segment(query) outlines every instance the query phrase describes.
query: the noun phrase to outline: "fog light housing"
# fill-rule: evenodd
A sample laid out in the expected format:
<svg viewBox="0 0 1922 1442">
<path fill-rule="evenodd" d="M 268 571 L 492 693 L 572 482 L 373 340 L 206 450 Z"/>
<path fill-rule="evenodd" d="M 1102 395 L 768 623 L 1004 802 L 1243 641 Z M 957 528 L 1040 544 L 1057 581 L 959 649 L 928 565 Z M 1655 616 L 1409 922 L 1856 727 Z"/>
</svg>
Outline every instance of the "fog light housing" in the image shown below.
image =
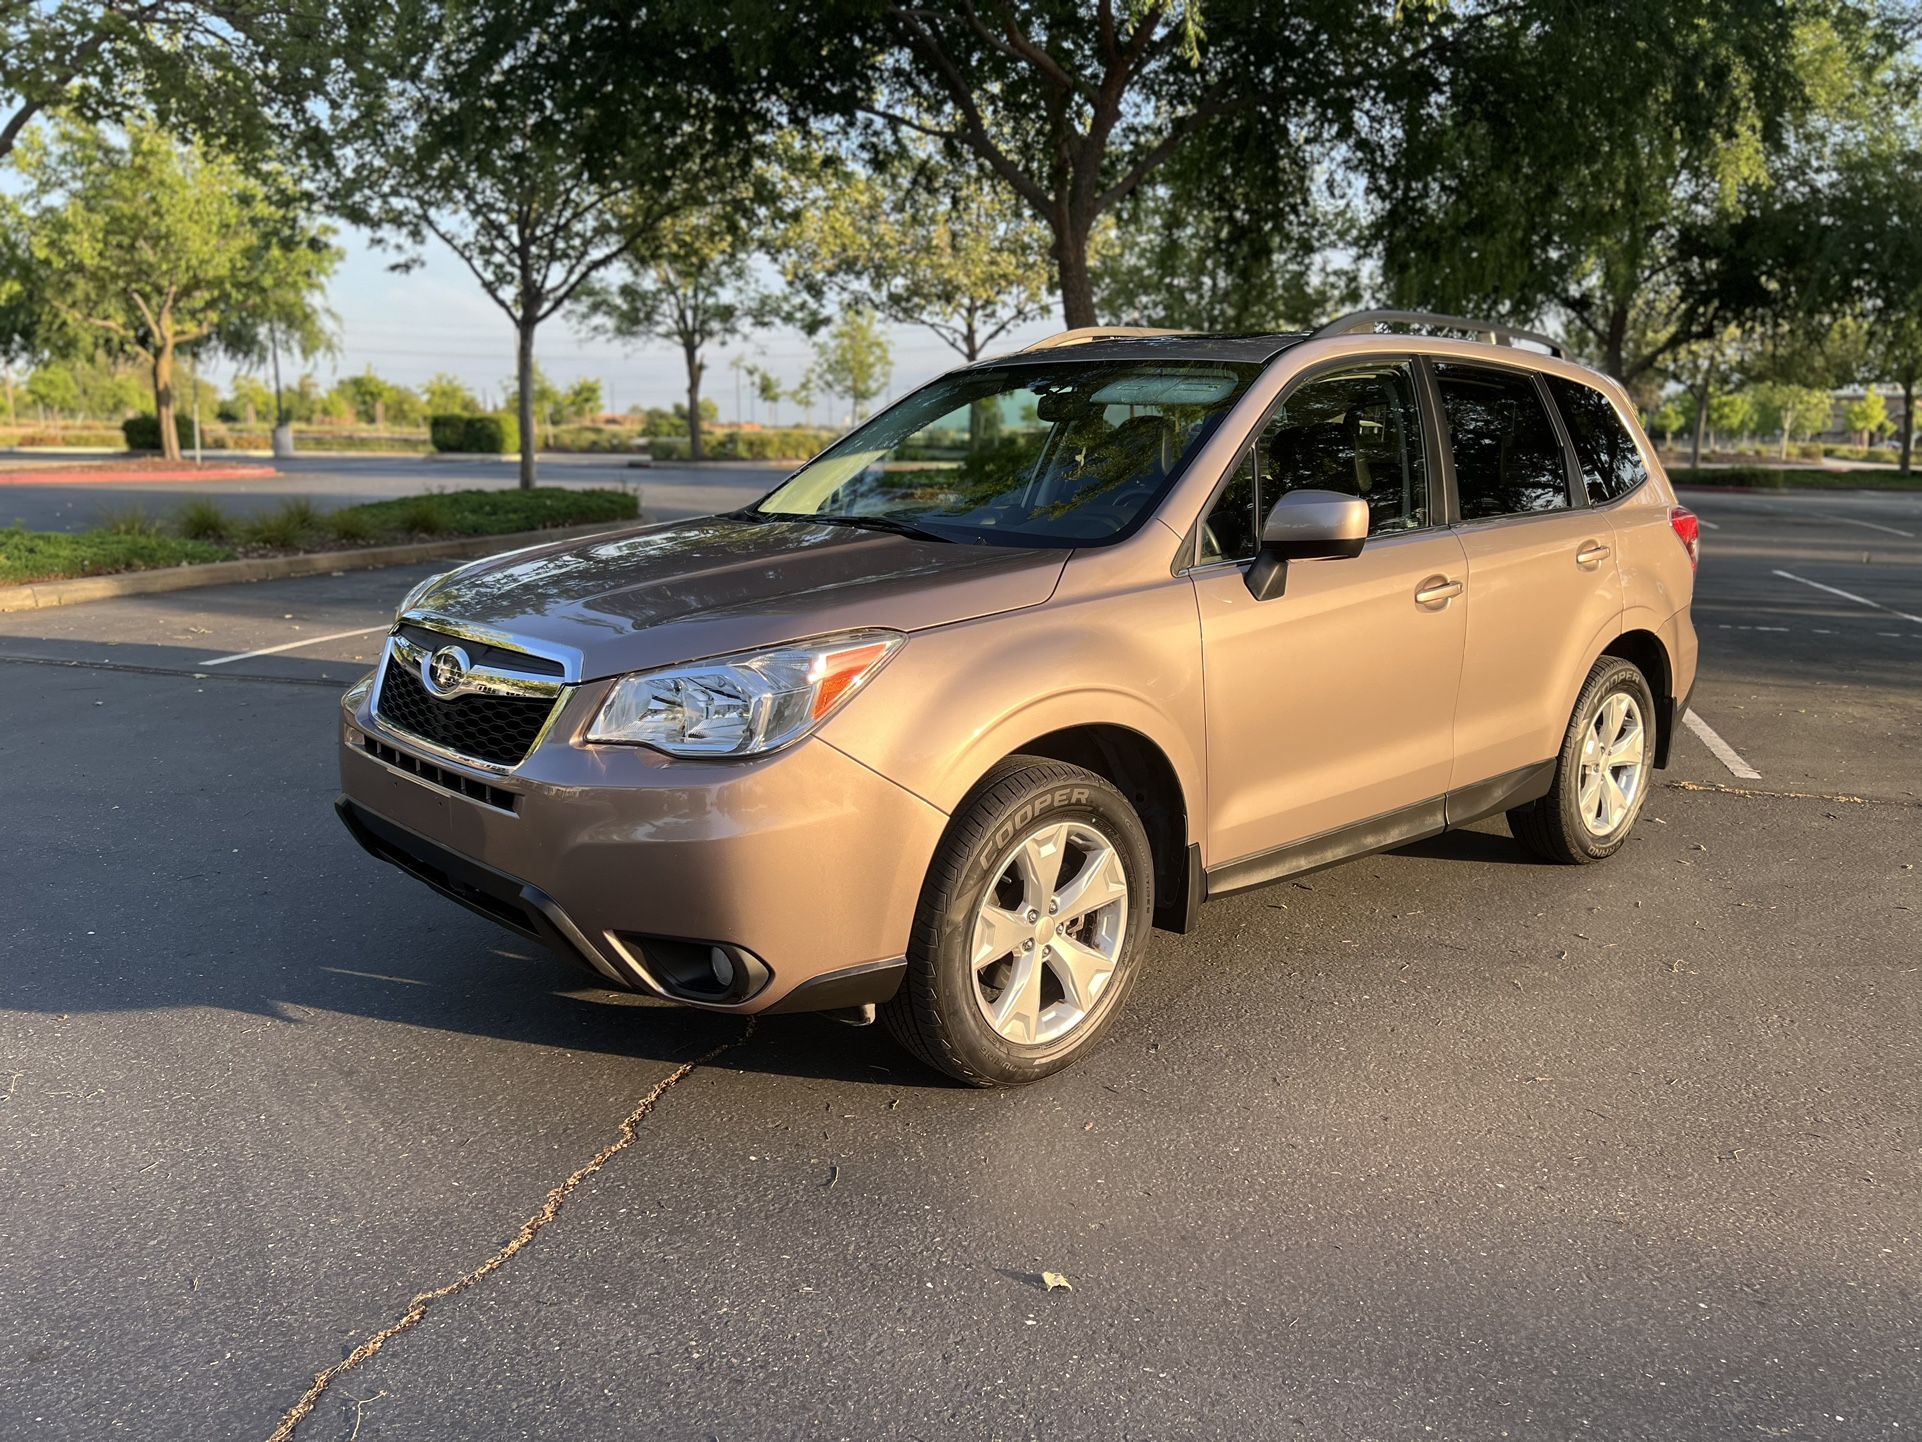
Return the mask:
<svg viewBox="0 0 1922 1442">
<path fill-rule="evenodd" d="M 728 1005 L 746 1001 L 763 989 L 772 978 L 767 965 L 751 952 L 732 944 L 619 933 L 614 938 L 629 958 L 669 996 L 689 1002 Z"/>
</svg>

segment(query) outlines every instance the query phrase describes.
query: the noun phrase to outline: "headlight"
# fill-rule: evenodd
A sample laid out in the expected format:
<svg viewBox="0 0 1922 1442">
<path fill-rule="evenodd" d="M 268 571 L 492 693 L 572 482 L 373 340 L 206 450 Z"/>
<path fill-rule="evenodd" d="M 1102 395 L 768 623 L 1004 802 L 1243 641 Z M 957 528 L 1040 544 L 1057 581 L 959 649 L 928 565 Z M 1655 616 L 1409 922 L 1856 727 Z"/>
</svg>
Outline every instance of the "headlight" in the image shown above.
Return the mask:
<svg viewBox="0 0 1922 1442">
<path fill-rule="evenodd" d="M 426 594 L 432 588 L 451 575 L 456 567 L 445 572 L 431 575 L 415 585 L 402 600 L 396 611 L 396 619 L 412 609 Z"/>
<path fill-rule="evenodd" d="M 623 677 L 615 684 L 587 736 L 590 742 L 644 745 L 675 756 L 744 756 L 768 753 L 796 741 L 834 712 L 879 669 L 905 639 L 899 632 L 866 630 Z"/>
</svg>

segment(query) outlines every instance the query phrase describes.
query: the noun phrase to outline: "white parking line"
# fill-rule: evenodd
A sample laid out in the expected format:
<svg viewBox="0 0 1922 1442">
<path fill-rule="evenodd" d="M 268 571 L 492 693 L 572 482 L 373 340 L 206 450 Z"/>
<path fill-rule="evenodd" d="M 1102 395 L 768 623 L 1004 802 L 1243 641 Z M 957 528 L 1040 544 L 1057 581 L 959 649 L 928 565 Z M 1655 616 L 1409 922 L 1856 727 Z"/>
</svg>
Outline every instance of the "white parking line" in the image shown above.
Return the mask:
<svg viewBox="0 0 1922 1442">
<path fill-rule="evenodd" d="M 1754 770 L 1718 733 L 1690 709 L 1683 718 L 1685 724 L 1710 750 L 1723 765 L 1737 778 L 1749 780 L 1760 779 L 1760 773 Z"/>
<path fill-rule="evenodd" d="M 1855 519 L 1824 515 L 1819 518 L 1835 523 L 1852 525 L 1912 539 L 1916 537 L 1914 532 Z"/>
<path fill-rule="evenodd" d="M 1916 624 L 1922 625 L 1922 617 L 1905 613 L 1853 593 L 1804 578 L 1789 572 L 1777 569 L 1771 574 L 1820 590 Z"/>
<path fill-rule="evenodd" d="M 328 641 L 366 635 L 390 629 L 391 623 L 382 623 L 378 625 L 353 630 L 310 637 L 275 646 L 203 660 L 195 663 L 199 666 L 218 666 L 253 658 L 281 653 Z"/>
</svg>

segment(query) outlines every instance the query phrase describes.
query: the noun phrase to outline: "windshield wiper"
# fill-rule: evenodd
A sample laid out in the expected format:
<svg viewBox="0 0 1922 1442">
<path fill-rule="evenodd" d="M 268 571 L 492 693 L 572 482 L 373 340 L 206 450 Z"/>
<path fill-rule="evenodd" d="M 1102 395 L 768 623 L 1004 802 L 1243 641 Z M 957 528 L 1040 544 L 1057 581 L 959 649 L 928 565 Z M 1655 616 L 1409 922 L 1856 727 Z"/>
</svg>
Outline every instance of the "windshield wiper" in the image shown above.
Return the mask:
<svg viewBox="0 0 1922 1442">
<path fill-rule="evenodd" d="M 918 539 L 943 543 L 955 543 L 956 538 L 911 522 L 884 515 L 805 514 L 774 512 L 756 512 L 758 516 L 768 519 L 841 526 L 852 528 L 885 531 Z"/>
</svg>

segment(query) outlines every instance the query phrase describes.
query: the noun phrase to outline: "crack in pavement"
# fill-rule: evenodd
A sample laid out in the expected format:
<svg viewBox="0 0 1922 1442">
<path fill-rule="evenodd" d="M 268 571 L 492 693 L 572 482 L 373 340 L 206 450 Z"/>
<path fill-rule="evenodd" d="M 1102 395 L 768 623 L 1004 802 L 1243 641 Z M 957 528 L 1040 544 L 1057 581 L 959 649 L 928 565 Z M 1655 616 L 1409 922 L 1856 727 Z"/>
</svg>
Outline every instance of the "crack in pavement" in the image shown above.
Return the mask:
<svg viewBox="0 0 1922 1442">
<path fill-rule="evenodd" d="M 749 1016 L 742 1034 L 677 1067 L 647 1092 L 622 1122 L 617 1137 L 550 1192 L 543 1206 L 523 1223 L 517 1235 L 485 1261 L 451 1282 L 414 1296 L 407 1311 L 396 1321 L 367 1339 L 339 1362 L 319 1372 L 301 1398 L 286 1412 L 266 1442 L 290 1442 L 296 1429 L 337 1379 L 375 1356 L 388 1341 L 418 1325 L 431 1306 L 483 1280 L 528 1246 L 542 1229 L 553 1221 L 572 1192 L 638 1139 L 638 1127 L 665 1094 L 694 1071 L 747 1042 L 755 1030 L 755 1018 Z"/>
<path fill-rule="evenodd" d="M 1687 792 L 1717 794 L 1760 799 L 1805 799 L 1848 804 L 1922 808 L 1922 800 L 1899 798 L 1875 797 L 1836 793 L 1812 793 L 1783 790 L 1745 788 L 1728 785 L 1675 780 L 1661 782 L 1663 788 Z"/>
</svg>

